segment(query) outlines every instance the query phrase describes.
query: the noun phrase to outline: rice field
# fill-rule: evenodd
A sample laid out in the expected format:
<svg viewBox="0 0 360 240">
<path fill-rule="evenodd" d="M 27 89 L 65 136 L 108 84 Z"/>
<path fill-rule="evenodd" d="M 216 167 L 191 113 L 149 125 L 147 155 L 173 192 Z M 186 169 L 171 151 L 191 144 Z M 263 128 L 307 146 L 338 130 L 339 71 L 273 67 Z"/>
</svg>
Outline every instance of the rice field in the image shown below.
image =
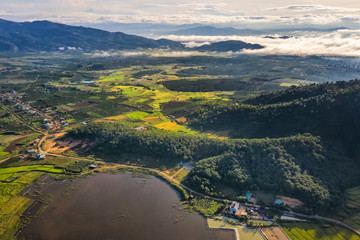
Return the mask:
<svg viewBox="0 0 360 240">
<path fill-rule="evenodd" d="M 45 173 L 41 172 L 16 172 L 14 167 L 9 169 L 1 169 L 0 178 L 0 239 L 12 239 L 18 228 L 21 214 L 30 206 L 33 201 L 34 200 L 21 196 L 16 195 L 31 183 L 37 179 Z"/>
<path fill-rule="evenodd" d="M 297 222 L 287 222 L 281 224 L 281 227 L 290 238 L 292 240 L 359 240 L 360 238 L 359 236 L 349 230 L 336 225 L 324 224 L 313 223 Z"/>
<path fill-rule="evenodd" d="M 54 169 L 54 165 L 31 165 L 27 166 L 21 166 L 17 167 L 1 168 L 0 171 L 0 177 L 2 174 L 6 174 L 22 172 L 38 171 L 50 173 L 63 173 L 64 171 L 63 169 L 55 168 Z"/>
</svg>

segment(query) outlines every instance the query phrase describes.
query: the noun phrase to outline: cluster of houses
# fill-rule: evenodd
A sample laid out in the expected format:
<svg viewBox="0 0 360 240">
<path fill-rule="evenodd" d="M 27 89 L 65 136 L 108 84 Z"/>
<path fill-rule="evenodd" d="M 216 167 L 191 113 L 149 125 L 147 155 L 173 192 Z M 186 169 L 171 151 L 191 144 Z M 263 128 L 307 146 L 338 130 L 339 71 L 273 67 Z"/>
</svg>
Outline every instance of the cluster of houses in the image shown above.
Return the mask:
<svg viewBox="0 0 360 240">
<path fill-rule="evenodd" d="M 249 217 L 247 218 L 259 220 L 262 219 L 262 220 L 266 218 L 266 216 L 268 208 L 256 205 L 248 206 L 235 201 L 231 203 L 229 209 L 229 214 L 236 216 Z"/>
<path fill-rule="evenodd" d="M 28 149 L 24 152 L 27 154 L 23 155 L 22 155 L 18 158 L 22 159 L 26 157 L 33 157 L 31 158 L 39 160 L 41 159 L 45 159 L 46 157 L 46 153 L 38 153 L 36 149 Z"/>
<path fill-rule="evenodd" d="M 226 211 L 230 214 L 236 216 L 245 216 L 251 219 L 265 219 L 266 217 L 267 211 L 269 208 L 254 204 L 246 204 L 248 203 L 243 204 L 235 201 L 233 201 L 230 205 L 228 210 Z M 245 198 L 246 202 L 253 202 L 250 200 L 254 200 L 253 195 L 250 191 L 245 194 Z M 280 199 L 276 199 L 273 204 L 275 206 L 281 206 L 284 204 L 283 203 Z"/>
<path fill-rule="evenodd" d="M 241 203 L 236 202 L 232 202 L 229 209 L 230 213 L 236 216 L 247 216 L 248 214 L 244 205 L 239 204 Z"/>
</svg>

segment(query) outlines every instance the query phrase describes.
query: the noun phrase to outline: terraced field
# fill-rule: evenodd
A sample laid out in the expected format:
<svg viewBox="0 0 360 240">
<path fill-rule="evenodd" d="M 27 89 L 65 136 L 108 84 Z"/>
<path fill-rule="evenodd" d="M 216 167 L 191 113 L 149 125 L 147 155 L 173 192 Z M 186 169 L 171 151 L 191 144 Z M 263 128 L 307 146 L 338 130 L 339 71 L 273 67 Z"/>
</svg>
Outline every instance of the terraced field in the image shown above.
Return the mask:
<svg viewBox="0 0 360 240">
<path fill-rule="evenodd" d="M 359 236 L 349 230 L 336 225 L 323 224 L 319 224 L 300 222 L 288 222 L 286 223 L 282 223 L 281 226 L 287 235 L 293 240 L 359 240 L 360 238 Z"/>
<path fill-rule="evenodd" d="M 359 231 L 360 231 L 360 187 L 357 187 L 346 190 L 347 201 L 345 206 L 334 216 L 333 217 L 338 219 L 344 222 L 355 229 Z"/>
</svg>

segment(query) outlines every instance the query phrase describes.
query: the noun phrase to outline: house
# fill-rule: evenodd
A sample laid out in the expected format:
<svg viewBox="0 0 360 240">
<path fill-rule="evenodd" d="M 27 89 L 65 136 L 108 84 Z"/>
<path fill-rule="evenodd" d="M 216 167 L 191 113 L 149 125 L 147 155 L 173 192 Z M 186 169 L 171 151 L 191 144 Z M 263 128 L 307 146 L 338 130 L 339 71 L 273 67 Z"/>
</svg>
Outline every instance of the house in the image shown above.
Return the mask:
<svg viewBox="0 0 360 240">
<path fill-rule="evenodd" d="M 284 203 L 280 200 L 275 200 L 274 203 L 274 205 L 281 205 Z"/>
<path fill-rule="evenodd" d="M 44 124 L 45 129 L 50 129 L 51 128 L 51 124 L 49 123 L 45 123 L 47 124 Z"/>
<path fill-rule="evenodd" d="M 139 127 L 134 128 L 135 130 L 140 131 L 145 131 L 148 129 L 146 128 L 141 126 Z"/>
<path fill-rule="evenodd" d="M 245 211 L 241 212 L 239 213 L 241 214 L 237 214 L 235 215 L 247 216 L 247 212 Z"/>
<path fill-rule="evenodd" d="M 251 198 L 252 194 L 251 192 L 247 192 L 245 196 L 245 199 L 248 200 Z"/>
<path fill-rule="evenodd" d="M 236 212 L 235 211 L 235 215 L 240 216 L 238 215 L 243 216 L 247 216 L 247 212 L 245 207 L 241 205 L 240 204 Z"/>
<path fill-rule="evenodd" d="M 86 125 L 88 123 L 84 122 L 81 122 L 82 125 Z"/>
<path fill-rule="evenodd" d="M 26 152 L 29 153 L 35 153 L 36 151 L 36 149 L 27 149 Z"/>
<path fill-rule="evenodd" d="M 237 202 L 232 202 L 229 209 L 230 209 L 230 212 L 235 213 L 238 211 L 239 207 L 240 204 Z"/>
<path fill-rule="evenodd" d="M 91 164 L 89 167 L 89 169 L 94 169 L 98 167 L 95 165 L 95 164 Z"/>
<path fill-rule="evenodd" d="M 95 83 L 95 81 L 93 80 L 83 80 L 82 83 L 89 84 Z"/>
<path fill-rule="evenodd" d="M 38 159 L 43 159 L 47 156 L 46 155 L 45 153 L 40 153 L 36 155 L 35 158 Z"/>
</svg>

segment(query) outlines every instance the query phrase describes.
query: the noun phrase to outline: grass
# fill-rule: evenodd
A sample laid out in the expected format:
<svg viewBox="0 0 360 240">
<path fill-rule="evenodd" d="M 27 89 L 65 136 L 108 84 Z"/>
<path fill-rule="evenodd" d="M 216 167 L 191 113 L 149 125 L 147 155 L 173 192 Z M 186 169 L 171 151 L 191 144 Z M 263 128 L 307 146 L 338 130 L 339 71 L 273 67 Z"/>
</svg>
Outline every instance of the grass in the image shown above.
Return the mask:
<svg viewBox="0 0 360 240">
<path fill-rule="evenodd" d="M 29 143 L 42 136 L 43 135 L 39 133 L 35 133 L 25 138 L 20 140 L 17 144 L 24 145 Z"/>
<path fill-rule="evenodd" d="M 273 225 L 273 222 L 269 221 L 253 220 L 248 220 L 248 225 L 255 227 L 263 226 L 266 227 Z"/>
<path fill-rule="evenodd" d="M 196 197 L 190 201 L 190 208 L 189 206 L 190 211 L 194 211 L 198 212 L 207 217 L 213 216 L 216 213 L 223 207 L 224 207 L 224 205 L 208 198 L 206 198 Z"/>
<path fill-rule="evenodd" d="M 20 135 L 16 135 L 10 134 L 8 135 L 0 135 L 0 144 L 2 145 L 6 145 L 22 137 Z"/>
<path fill-rule="evenodd" d="M 184 169 L 182 170 L 176 175 L 174 179 L 180 182 L 187 176 L 190 171 L 191 170 Z"/>
<path fill-rule="evenodd" d="M 240 225 L 236 224 L 237 220 L 230 219 L 225 217 L 216 217 L 214 218 L 209 218 L 208 221 L 208 225 L 210 228 L 217 229 L 231 229 L 236 230 L 237 236 L 238 234 L 237 239 L 242 240 L 263 240 L 263 238 L 261 235 L 259 230 L 255 228 L 250 228 Z"/>
<path fill-rule="evenodd" d="M 4 158 L 9 156 L 10 154 L 9 152 L 3 151 L 7 147 L 13 142 L 21 138 L 23 136 L 19 135 L 10 134 L 8 135 L 0 135 L 0 159 Z"/>
<path fill-rule="evenodd" d="M 339 226 L 332 225 L 326 224 L 313 223 L 297 222 L 285 222 L 280 224 L 287 235 L 293 240 L 359 240 L 360 238 L 359 236 L 349 230 L 346 229 Z"/>
<path fill-rule="evenodd" d="M 125 115 L 131 119 L 137 119 L 139 120 L 144 118 L 150 114 L 145 112 L 140 111 L 136 111 L 134 112 L 133 112 L 125 114 Z"/>
<path fill-rule="evenodd" d="M 6 157 L 10 155 L 10 153 L 8 152 L 0 152 L 0 159 Z"/>
</svg>

